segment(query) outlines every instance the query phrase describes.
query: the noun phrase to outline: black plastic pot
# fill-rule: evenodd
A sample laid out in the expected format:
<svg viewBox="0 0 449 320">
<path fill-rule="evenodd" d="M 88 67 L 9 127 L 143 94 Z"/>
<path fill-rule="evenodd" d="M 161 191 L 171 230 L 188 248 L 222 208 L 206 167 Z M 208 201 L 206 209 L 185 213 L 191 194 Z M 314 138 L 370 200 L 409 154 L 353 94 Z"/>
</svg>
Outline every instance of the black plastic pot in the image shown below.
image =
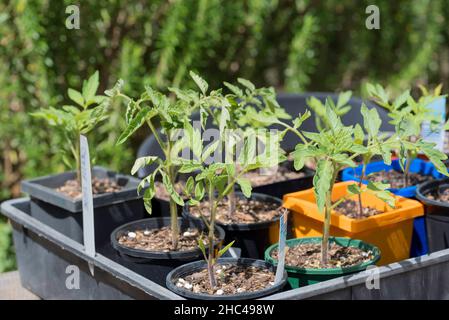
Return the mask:
<svg viewBox="0 0 449 320">
<path fill-rule="evenodd" d="M 115 261 L 128 268 L 161 285 L 165 285 L 165 281 L 167 274 L 175 268 L 183 264 L 203 258 L 202 253 L 198 247 L 194 250 L 171 252 L 165 252 L 149 251 L 131 248 L 119 244 L 117 240 L 123 235 L 131 231 L 148 229 L 149 230 L 159 228 L 166 226 L 170 226 L 170 218 L 166 217 L 159 218 L 149 218 L 131 222 L 119 227 L 111 233 L 110 238 L 112 246 L 117 252 Z M 184 218 L 178 218 L 180 229 L 182 231 L 190 227 L 201 227 L 194 221 L 188 220 Z M 217 226 L 216 231 L 219 240 L 215 244 L 215 246 L 221 246 L 222 242 L 225 237 L 225 233 L 223 229 Z"/>
<path fill-rule="evenodd" d="M 63 184 L 68 180 L 75 178 L 75 172 L 67 172 L 60 174 L 43 177 L 30 180 L 26 180 L 22 182 L 22 191 L 29 194 L 31 201 L 31 216 L 78 242 L 83 244 L 82 211 L 82 199 L 74 199 L 54 190 Z M 94 211 L 95 239 L 97 244 L 101 245 L 109 241 L 110 233 L 117 227 L 128 222 L 144 218 L 146 215 L 141 197 L 137 193 L 137 187 L 140 181 L 132 176 L 122 175 L 101 167 L 94 167 L 91 174 L 95 177 L 104 178 L 108 178 L 116 181 L 118 185 L 122 186 L 121 190 L 117 192 L 98 195 L 95 195 L 93 199 Z"/>
<path fill-rule="evenodd" d="M 253 187 L 252 192 L 256 193 L 269 195 L 277 198 L 282 199 L 285 194 L 308 189 L 313 186 L 313 181 L 314 171 L 308 168 L 304 168 L 300 171 L 305 174 L 304 177 L 299 178 L 295 179 L 277 182 L 270 184 L 257 186 Z M 294 171 L 293 162 L 291 161 L 286 161 L 280 166 L 286 166 L 289 170 Z"/>
<path fill-rule="evenodd" d="M 442 180 L 435 180 L 424 183 L 418 186 L 416 192 L 416 197 L 425 205 L 425 216 L 427 228 L 428 243 L 430 253 L 449 248 L 449 203 L 434 200 L 427 198 L 428 194 L 436 192 L 438 189 L 442 191 L 449 188 L 449 179 Z"/>
<path fill-rule="evenodd" d="M 213 295 L 198 293 L 194 293 L 188 290 L 176 286 L 175 283 L 179 278 L 184 278 L 187 276 L 205 269 L 206 265 L 206 261 L 197 261 L 178 267 L 167 275 L 166 280 L 166 287 L 178 295 L 191 299 L 202 300 L 246 300 L 260 298 L 280 291 L 285 285 L 287 281 L 287 274 L 285 271 L 281 282 L 259 291 L 242 293 L 234 295 Z M 248 266 L 255 266 L 269 269 L 275 272 L 275 268 L 271 265 L 261 260 L 250 259 L 242 258 L 238 259 L 232 258 L 224 258 L 218 260 L 218 264 L 232 264 Z"/>
<path fill-rule="evenodd" d="M 235 241 L 233 247 L 241 248 L 241 256 L 246 258 L 259 259 L 264 256 L 264 251 L 270 244 L 270 229 L 273 233 L 277 233 L 279 217 L 274 220 L 249 224 L 224 224 L 217 222 L 217 224 L 226 231 L 225 244 Z M 251 199 L 256 199 L 260 201 L 272 202 L 277 203 L 281 206 L 283 202 L 279 199 L 265 194 L 252 193 Z M 183 208 L 183 216 L 202 225 L 203 223 L 201 219 L 194 216 L 190 213 L 188 205 Z M 236 192 L 236 196 L 243 198 L 245 196 L 240 192 Z M 271 239 L 275 242 L 278 241 L 278 237 L 277 239 Z"/>
</svg>

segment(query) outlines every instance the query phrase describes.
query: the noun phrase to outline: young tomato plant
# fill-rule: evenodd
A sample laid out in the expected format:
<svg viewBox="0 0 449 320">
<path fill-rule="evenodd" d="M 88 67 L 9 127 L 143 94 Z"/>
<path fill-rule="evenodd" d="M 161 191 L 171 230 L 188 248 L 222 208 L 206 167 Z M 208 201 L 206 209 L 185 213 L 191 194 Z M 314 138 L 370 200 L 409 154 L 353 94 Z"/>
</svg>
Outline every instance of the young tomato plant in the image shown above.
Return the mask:
<svg viewBox="0 0 449 320">
<path fill-rule="evenodd" d="M 271 148 L 270 152 L 274 157 L 280 152 L 279 143 L 275 135 L 268 135 L 265 129 L 267 125 L 266 121 L 260 122 L 254 118 L 261 117 L 265 114 L 269 114 L 276 119 L 289 119 L 290 117 L 278 103 L 276 99 L 276 94 L 274 88 L 256 88 L 254 84 L 247 79 L 237 78 L 239 85 L 234 85 L 230 83 L 224 82 L 224 85 L 231 91 L 226 96 L 228 103 L 224 104 L 219 108 L 210 109 L 210 113 L 217 123 L 219 123 L 220 133 L 226 152 L 226 161 L 232 163 L 236 169 L 238 175 L 241 169 L 236 155 L 241 151 L 237 149 L 247 137 L 256 139 L 258 143 L 264 143 L 266 148 Z M 234 188 L 228 193 L 228 215 L 234 214 L 236 205 L 236 198 Z M 270 161 L 266 163 L 267 167 L 271 167 L 279 163 L 280 158 L 278 156 L 275 161 Z M 228 175 L 229 183 L 233 180 L 232 175 Z"/>
<path fill-rule="evenodd" d="M 88 80 L 83 82 L 82 91 L 80 92 L 72 88 L 68 89 L 68 95 L 74 104 L 68 105 L 63 105 L 61 109 L 52 107 L 44 108 L 30 115 L 40 118 L 45 119 L 50 126 L 55 127 L 58 132 L 63 136 L 66 143 L 62 148 L 64 153 L 63 158 L 65 163 L 70 167 L 72 166 L 67 154 L 71 152 L 75 163 L 77 181 L 81 186 L 80 175 L 81 177 L 80 151 L 79 138 L 80 134 L 87 134 L 92 130 L 101 122 L 107 119 L 107 110 L 109 105 L 110 99 L 105 96 L 96 94 L 99 84 L 99 75 L 97 70 Z"/>
<path fill-rule="evenodd" d="M 313 96 L 307 99 L 307 104 L 314 113 L 316 118 L 314 118 L 316 126 L 319 131 L 330 127 L 330 123 L 327 123 L 328 119 L 326 113 L 326 109 L 325 104 L 315 97 Z M 338 97 L 336 105 L 333 100 L 329 98 L 328 104 L 337 115 L 337 116 L 341 117 L 346 114 L 351 110 L 351 106 L 348 103 L 352 95 L 352 91 L 345 91 L 338 94 Z"/>
<path fill-rule="evenodd" d="M 180 172 L 185 173 L 192 173 L 195 175 L 189 177 L 186 183 L 185 190 L 186 195 L 190 198 L 189 205 L 194 206 L 199 205 L 201 201 L 208 201 L 209 212 L 200 212 L 201 218 L 207 227 L 208 231 L 207 240 L 208 250 L 202 239 L 199 239 L 199 246 L 202 251 L 206 261 L 210 284 L 213 289 L 217 285 L 214 267 L 217 263 L 217 259 L 227 251 L 232 245 L 232 242 L 222 249 L 218 251 L 214 249 L 214 237 L 218 205 L 231 193 L 236 183 L 239 184 L 245 197 L 250 198 L 252 188 L 249 180 L 244 178 L 244 174 L 251 170 L 257 169 L 265 166 L 264 157 L 257 156 L 253 153 L 255 146 L 255 138 L 249 136 L 245 137 L 244 146 L 240 155 L 240 170 L 236 171 L 236 163 L 229 163 L 217 162 L 207 165 L 206 161 L 209 157 L 220 145 L 220 140 L 204 148 L 203 147 L 199 130 L 193 127 L 186 121 L 184 132 L 185 133 L 182 144 L 184 147 L 188 147 L 197 158 L 193 160 L 188 160 L 182 159 L 182 164 L 180 168 Z"/>
<path fill-rule="evenodd" d="M 318 133 L 304 132 L 299 136 L 302 141 L 298 143 L 293 153 L 295 169 L 299 170 L 303 167 L 306 160 L 313 157 L 317 163 L 317 167 L 313 182 L 316 201 L 319 210 L 324 213 L 324 217 L 323 236 L 321 246 L 321 263 L 324 268 L 328 263 L 328 255 L 329 237 L 331 213 L 333 209 L 347 198 L 343 198 L 333 203 L 332 200 L 332 192 L 338 172 L 345 167 L 355 167 L 356 165 L 353 159 L 358 156 L 369 153 L 369 149 L 360 143 L 361 133 L 359 129 L 355 129 L 351 126 L 344 126 L 340 119 L 327 101 L 325 105 L 329 129 L 323 129 Z M 379 198 L 391 205 L 395 202 L 389 192 L 384 190 L 390 186 L 379 183 L 370 182 L 366 188 L 362 188 L 355 184 L 348 187 L 350 196 L 357 195 L 363 192 L 368 191 L 373 193 Z M 304 116 L 296 118 L 294 123 L 302 123 Z"/>
<path fill-rule="evenodd" d="M 207 84 L 198 76 L 191 72 L 191 76 L 200 89 L 200 92 L 190 90 L 170 89 L 177 98 L 172 99 L 160 92 L 156 91 L 150 87 L 146 87 L 145 92 L 137 99 L 132 99 L 120 91 L 120 86 L 108 92 L 112 96 L 121 97 L 127 101 L 126 120 L 128 125 L 116 143 L 121 144 L 128 140 L 140 127 L 146 124 L 162 150 L 164 155 L 164 160 L 153 155 L 137 158 L 131 171 L 134 175 L 141 167 L 155 163 L 157 168 L 140 182 L 138 189 L 139 194 L 146 184 L 148 184 L 143 197 L 145 208 L 151 214 L 151 201 L 155 194 L 155 178 L 160 174 L 164 186 L 170 197 L 169 203 L 171 220 L 172 244 L 174 251 L 178 248 L 179 229 L 177 216 L 177 205 L 184 206 L 184 201 L 174 187 L 179 170 L 179 153 L 183 147 L 183 139 L 177 138 L 185 123 L 189 121 L 191 113 L 211 103 L 217 103 L 220 96 L 218 92 L 214 91 L 207 95 Z M 157 130 L 156 123 L 160 124 L 162 130 Z"/>
<path fill-rule="evenodd" d="M 397 140 L 397 136 L 395 135 L 388 137 L 380 132 L 382 121 L 376 108 L 368 109 L 364 103 L 361 107 L 361 112 L 363 119 L 363 128 L 358 124 L 355 125 L 354 130 L 354 143 L 365 146 L 365 152 L 361 152 L 362 164 L 361 172 L 359 177 L 360 179 L 357 190 L 362 190 L 362 185 L 366 177 L 366 169 L 368 164 L 375 155 L 382 156 L 385 164 L 390 165 L 391 163 L 391 153 L 398 145 Z M 363 211 L 362 196 L 361 192 L 358 192 L 358 207 L 359 211 L 358 214 L 359 218 L 362 218 Z M 390 199 L 387 194 L 379 190 L 378 197 L 386 196 L 384 200 L 388 200 Z"/>
<path fill-rule="evenodd" d="M 422 125 L 426 122 L 430 123 L 431 128 L 435 128 L 441 124 L 439 119 L 434 115 L 432 110 L 428 107 L 431 102 L 440 97 L 440 89 L 437 89 L 434 94 L 425 94 L 416 101 L 410 94 L 409 90 L 405 91 L 394 100 L 390 100 L 390 95 L 383 87 L 378 84 L 368 84 L 367 89 L 368 93 L 373 100 L 387 110 L 391 119 L 390 123 L 394 125 L 396 134 L 398 139 L 399 149 L 400 164 L 404 174 L 404 186 L 409 186 L 410 165 L 420 152 L 425 154 L 434 165 L 438 171 L 444 175 L 448 175 L 447 169 L 442 161 L 448 158 L 446 155 L 435 148 L 435 143 L 425 142 L 421 135 Z"/>
</svg>

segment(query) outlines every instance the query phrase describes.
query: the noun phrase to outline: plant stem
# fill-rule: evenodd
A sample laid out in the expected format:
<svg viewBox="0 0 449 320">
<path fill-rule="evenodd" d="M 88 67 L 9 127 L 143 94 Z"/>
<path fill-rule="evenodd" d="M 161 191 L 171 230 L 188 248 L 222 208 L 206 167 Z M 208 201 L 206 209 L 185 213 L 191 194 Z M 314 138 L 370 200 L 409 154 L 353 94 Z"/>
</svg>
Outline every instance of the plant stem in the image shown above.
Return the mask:
<svg viewBox="0 0 449 320">
<path fill-rule="evenodd" d="M 171 222 L 172 240 L 173 250 L 177 250 L 178 248 L 179 228 L 178 223 L 178 214 L 177 205 L 175 201 L 170 197 L 170 218 Z M 168 140 L 167 147 L 168 145 L 167 156 L 167 172 L 170 182 L 174 187 L 175 183 L 175 169 L 171 161 L 171 144 Z"/>
<path fill-rule="evenodd" d="M 213 185 L 209 181 L 209 194 L 210 214 L 210 218 L 208 238 L 208 259 L 207 264 L 208 270 L 208 274 L 211 288 L 216 288 L 216 282 L 214 268 L 215 259 L 214 250 L 214 234 L 215 224 L 216 208 L 216 204 L 214 194 L 214 189 Z"/>
<path fill-rule="evenodd" d="M 229 219 L 234 212 L 235 212 L 236 204 L 236 199 L 235 190 L 233 187 L 228 195 L 228 210 L 227 214 Z M 231 184 L 233 180 L 232 177 L 228 176 L 228 184 Z"/>
<path fill-rule="evenodd" d="M 331 209 L 331 199 L 332 189 L 331 189 L 326 196 L 325 211 L 325 217 L 324 221 L 323 234 L 321 246 L 321 266 L 324 268 L 328 263 L 328 258 L 329 236 L 330 227 Z"/>
<path fill-rule="evenodd" d="M 329 240 L 330 226 L 332 207 L 332 193 L 338 171 L 339 170 L 334 170 L 333 175 L 331 179 L 330 187 L 326 195 L 325 204 L 325 214 L 323 230 L 323 234 L 321 246 L 321 266 L 324 268 L 328 263 L 329 258 L 328 256 Z M 332 164 L 335 169 L 337 169 L 334 162 L 332 160 Z"/>
<path fill-rule="evenodd" d="M 408 187 L 409 183 L 409 173 L 412 160 L 411 158 L 412 158 L 411 152 L 408 149 L 406 157 L 406 165 L 404 173 L 404 187 Z"/>
<path fill-rule="evenodd" d="M 362 167 L 362 171 L 360 177 L 359 185 L 359 189 L 361 190 L 363 185 L 363 180 L 365 179 L 366 169 L 366 163 L 364 160 Z M 362 199 L 361 191 L 358 195 L 359 211 L 359 218 L 362 218 L 363 214 Z"/>
</svg>

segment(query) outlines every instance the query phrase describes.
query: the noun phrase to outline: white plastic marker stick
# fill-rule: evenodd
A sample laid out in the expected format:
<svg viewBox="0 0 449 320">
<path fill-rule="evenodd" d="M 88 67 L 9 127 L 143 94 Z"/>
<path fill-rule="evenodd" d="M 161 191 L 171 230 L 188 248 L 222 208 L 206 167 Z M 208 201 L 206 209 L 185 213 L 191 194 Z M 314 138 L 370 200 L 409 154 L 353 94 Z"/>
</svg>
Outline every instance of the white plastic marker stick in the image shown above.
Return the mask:
<svg viewBox="0 0 449 320">
<path fill-rule="evenodd" d="M 278 261 L 275 278 L 275 284 L 277 284 L 281 282 L 283 277 L 284 271 L 285 259 L 286 249 L 285 245 L 286 243 L 287 229 L 288 219 L 288 210 L 285 209 L 279 221 L 280 221 L 279 243 L 278 250 Z"/>
<path fill-rule="evenodd" d="M 90 257 L 94 258 L 96 253 L 95 246 L 94 214 L 93 207 L 93 198 L 92 187 L 91 170 L 89 150 L 87 138 L 80 134 L 80 152 L 82 193 L 83 217 L 83 235 L 85 251 Z M 94 266 L 92 262 L 88 262 L 89 268 L 92 277 L 94 274 Z"/>
</svg>

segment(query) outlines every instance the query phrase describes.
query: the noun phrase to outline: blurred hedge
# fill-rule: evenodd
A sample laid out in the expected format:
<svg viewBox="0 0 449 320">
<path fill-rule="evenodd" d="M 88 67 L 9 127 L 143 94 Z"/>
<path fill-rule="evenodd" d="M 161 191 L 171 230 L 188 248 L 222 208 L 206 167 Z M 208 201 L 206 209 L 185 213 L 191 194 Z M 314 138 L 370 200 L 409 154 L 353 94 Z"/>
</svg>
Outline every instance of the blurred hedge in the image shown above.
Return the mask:
<svg viewBox="0 0 449 320">
<path fill-rule="evenodd" d="M 0 0 L 0 199 L 19 196 L 18 182 L 25 177 L 39 176 L 64 170 L 56 146 L 57 138 L 42 123 L 29 117 L 27 113 L 40 107 L 60 104 L 67 100 L 66 87 L 79 87 L 82 79 L 95 70 L 100 70 L 102 90 L 110 86 L 120 77 L 126 80 L 126 90 L 132 94 L 141 91 L 145 82 L 157 87 L 189 85 L 186 75 L 190 69 L 196 70 L 214 86 L 219 86 L 222 81 L 232 81 L 238 76 L 248 78 L 260 85 L 272 85 L 283 91 L 334 91 L 342 89 L 360 90 L 361 84 L 368 79 L 380 81 L 398 89 L 416 82 L 427 83 L 444 82 L 448 88 L 449 62 L 448 31 L 445 27 L 449 11 L 444 9 L 445 0 L 396 1 L 384 0 L 371 1 L 335 0 L 320 1 L 268 0 L 147 0 L 80 1 L 81 29 L 75 30 L 65 29 L 65 7 L 74 3 L 70 0 Z M 97 162 L 117 170 L 128 172 L 136 148 L 143 138 L 144 133 L 129 146 L 117 148 L 114 143 L 122 123 L 120 106 L 116 106 L 110 120 L 91 140 L 97 152 Z M 381 30 L 366 30 L 365 25 L 365 7 L 372 4 L 380 6 Z"/>
</svg>

